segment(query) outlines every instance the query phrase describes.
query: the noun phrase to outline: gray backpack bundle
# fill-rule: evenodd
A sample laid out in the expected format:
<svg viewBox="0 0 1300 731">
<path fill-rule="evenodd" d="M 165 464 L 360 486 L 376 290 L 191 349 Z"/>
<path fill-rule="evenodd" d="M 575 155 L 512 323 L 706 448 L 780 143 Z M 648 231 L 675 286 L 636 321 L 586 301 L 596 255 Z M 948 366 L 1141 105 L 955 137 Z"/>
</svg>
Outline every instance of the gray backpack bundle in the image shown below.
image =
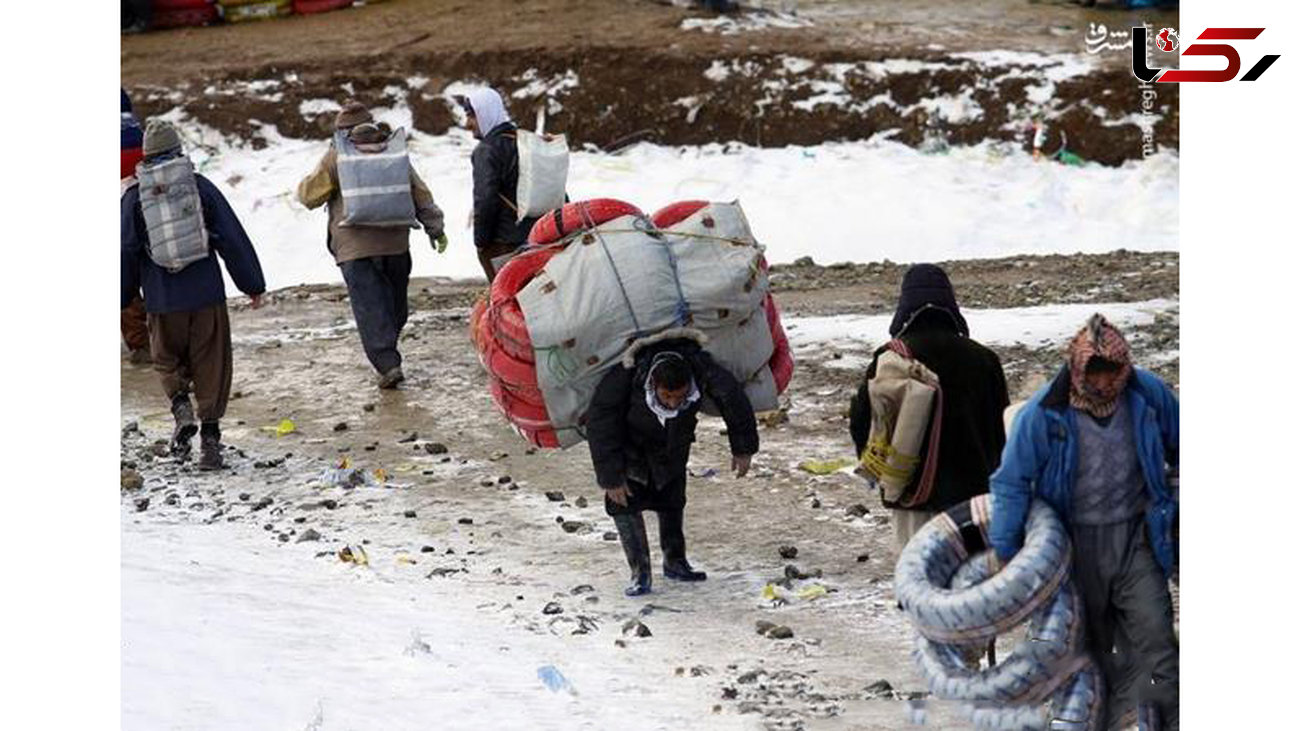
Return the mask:
<svg viewBox="0 0 1300 731">
<path fill-rule="evenodd" d="M 363 152 L 341 131 L 336 133 L 334 138 L 337 155 L 337 168 L 344 213 L 338 224 L 343 226 L 404 227 L 419 228 L 410 182 L 411 167 L 404 130 L 399 128 L 388 139 L 384 150 L 376 152 Z"/>
<path fill-rule="evenodd" d="M 156 163 L 139 163 L 136 172 L 139 183 L 140 205 L 146 225 L 149 241 L 148 255 L 154 263 L 172 273 L 179 272 L 191 263 L 207 258 L 209 254 L 209 240 L 193 165 L 187 157 L 181 156 Z"/>
</svg>

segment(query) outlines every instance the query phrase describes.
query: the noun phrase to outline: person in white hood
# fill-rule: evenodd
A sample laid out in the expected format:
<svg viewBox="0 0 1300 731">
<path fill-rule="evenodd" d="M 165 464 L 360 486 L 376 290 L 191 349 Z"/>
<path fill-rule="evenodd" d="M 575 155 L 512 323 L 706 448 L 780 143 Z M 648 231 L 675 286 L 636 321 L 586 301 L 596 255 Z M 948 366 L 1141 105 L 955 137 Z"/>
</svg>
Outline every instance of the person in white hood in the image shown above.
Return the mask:
<svg viewBox="0 0 1300 731">
<path fill-rule="evenodd" d="M 482 268 L 490 284 L 497 272 L 492 263 L 493 259 L 510 253 L 525 243 L 536 217 L 517 220 L 516 192 L 519 174 L 519 158 L 516 140 L 516 128 L 500 94 L 484 86 L 456 99 L 467 115 L 467 126 L 480 142 L 471 154 L 473 173 L 473 215 L 474 241 Z"/>
</svg>

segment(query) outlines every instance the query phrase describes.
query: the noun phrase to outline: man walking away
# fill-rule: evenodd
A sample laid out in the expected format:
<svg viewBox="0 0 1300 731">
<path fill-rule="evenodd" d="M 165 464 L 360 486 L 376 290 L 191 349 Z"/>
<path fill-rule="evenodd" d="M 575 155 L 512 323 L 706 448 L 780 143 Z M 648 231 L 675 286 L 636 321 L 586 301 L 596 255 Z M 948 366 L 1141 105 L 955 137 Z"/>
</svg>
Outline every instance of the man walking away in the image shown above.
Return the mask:
<svg viewBox="0 0 1300 731">
<path fill-rule="evenodd" d="M 1177 565 L 1177 545 L 1172 531 L 1177 519 L 1177 471 L 1179 456 L 1179 403 L 1170 388 L 1154 374 L 1134 367 L 1124 335 L 1101 315 L 1094 315 L 1069 345 L 1068 360 L 1054 380 L 1033 396 L 1016 416 L 1000 467 L 992 478 L 992 523 L 988 534 L 1000 562 L 1010 561 L 1022 545 L 1030 502 L 1035 496 L 1049 503 L 1068 524 L 1073 542 L 1073 577 L 1085 605 L 1088 648 L 1099 661 L 1107 686 L 1108 729 L 1133 725 L 1139 711 L 1156 710 L 1159 721 L 1149 727 L 1177 731 L 1179 654 L 1167 581 Z"/>
<path fill-rule="evenodd" d="M 309 210 L 328 204 L 327 247 L 341 270 L 365 354 L 378 374 L 377 385 L 382 389 L 396 388 L 404 379 L 398 343 L 409 313 L 407 290 L 412 263 L 409 247 L 409 229 L 423 226 L 433 248 L 440 254 L 447 248 L 443 214 L 409 160 L 404 131 L 393 132 L 386 124 L 375 124 L 368 109 L 352 101 L 336 117 L 334 142 L 313 171 L 298 184 L 297 197 Z"/>
<path fill-rule="evenodd" d="M 473 218 L 474 240 L 479 260 L 489 284 L 494 280 L 496 272 L 491 260 L 511 253 L 524 244 L 537 218 L 528 217 L 519 222 L 517 215 L 517 192 L 519 173 L 519 159 L 515 125 L 511 120 L 500 95 L 491 88 L 474 89 L 465 97 L 458 99 L 468 118 L 467 123 L 470 130 L 480 141 L 471 154 L 473 181 Z"/>
<path fill-rule="evenodd" d="M 703 581 L 707 574 L 695 570 L 687 560 L 683 525 L 688 461 L 703 397 L 717 405 L 727 425 L 733 470 L 738 478 L 746 475 L 759 444 L 754 411 L 740 383 L 726 370 L 715 363 L 695 340 L 682 337 L 688 331 L 672 331 L 630 349 L 622 364 L 609 372 L 600 382 L 588 412 L 588 441 L 598 484 L 605 490 L 605 510 L 614 520 L 631 572 L 631 585 L 624 591 L 629 597 L 648 593 L 651 588 L 650 552 L 642 511 L 654 510 L 658 515 L 664 577 L 682 581 Z"/>
<path fill-rule="evenodd" d="M 912 357 L 937 375 L 942 394 L 941 407 L 931 418 L 941 418 L 937 462 L 928 496 L 916 493 L 922 470 L 918 469 L 898 502 L 885 501 L 892 514 L 896 543 L 900 551 L 916 531 L 936 513 L 988 491 L 988 476 L 997 468 L 1005 440 L 1002 414 L 1009 402 L 1003 369 L 997 355 L 970 337 L 968 326 L 959 309 L 952 285 L 943 269 L 930 263 L 912 266 L 904 276 L 898 305 L 889 330 L 890 337 L 901 340 Z M 859 456 L 867 446 L 872 419 L 868 383 L 876 376 L 877 362 L 889 345 L 877 349 L 860 388 L 850 403 L 850 433 Z"/>
<path fill-rule="evenodd" d="M 201 451 L 198 466 L 205 471 L 222 467 L 220 424 L 229 398 L 232 375 L 231 335 L 219 254 L 236 286 L 251 298 L 253 308 L 259 307 L 266 286 L 256 252 L 227 200 L 209 180 L 196 173 L 183 151 L 178 131 L 168 122 L 151 118 L 146 126 L 143 143 L 144 160 L 138 169 L 138 178 L 121 198 L 121 301 L 123 308 L 144 289 L 153 364 L 160 376 L 176 422 L 170 445 L 173 455 L 188 458 L 192 436 L 199 431 Z M 201 427 L 196 426 L 190 391 L 195 395 Z"/>
<path fill-rule="evenodd" d="M 121 176 L 124 191 L 129 184 L 129 180 L 134 178 L 137 165 L 143 157 L 143 132 L 134 114 L 131 102 L 124 88 L 120 88 L 121 94 Z M 121 333 L 125 344 L 130 354 L 130 363 L 138 365 L 148 364 L 150 360 L 146 310 L 142 299 L 135 297 L 121 312 Z"/>
</svg>

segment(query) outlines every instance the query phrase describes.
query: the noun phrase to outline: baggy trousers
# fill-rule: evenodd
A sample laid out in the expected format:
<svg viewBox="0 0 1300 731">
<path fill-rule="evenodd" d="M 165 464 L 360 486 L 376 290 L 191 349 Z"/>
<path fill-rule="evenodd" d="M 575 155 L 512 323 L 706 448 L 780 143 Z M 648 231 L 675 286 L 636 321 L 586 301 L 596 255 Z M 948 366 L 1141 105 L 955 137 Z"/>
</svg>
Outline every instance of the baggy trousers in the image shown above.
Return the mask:
<svg viewBox="0 0 1300 731">
<path fill-rule="evenodd" d="M 169 400 L 181 394 L 193 392 L 197 403 L 197 416 L 204 422 L 217 421 L 224 416 L 230 395 L 233 367 L 229 318 L 225 301 L 200 310 L 166 313 L 148 313 L 148 325 L 152 360 Z"/>
<path fill-rule="evenodd" d="M 352 309 L 365 354 L 376 371 L 383 374 L 401 365 L 402 359 L 398 349 L 400 334 L 407 321 L 409 312 L 407 290 L 412 264 L 411 256 L 409 252 L 399 255 L 378 256 L 344 262 L 339 265 L 346 283 Z"/>
<path fill-rule="evenodd" d="M 611 516 L 637 514 L 650 509 L 658 515 L 660 544 L 666 563 L 685 559 L 685 545 L 683 512 L 686 501 L 686 476 L 683 475 L 658 489 L 632 479 L 627 480 L 631 493 L 626 507 L 615 504 L 607 496 L 605 500 L 606 513 Z"/>
<path fill-rule="evenodd" d="M 133 351 L 150 347 L 150 340 L 147 322 L 147 314 L 143 300 L 137 295 L 127 307 L 121 310 L 121 334 L 128 350 Z"/>
<path fill-rule="evenodd" d="M 1107 687 L 1108 728 L 1117 728 L 1121 721 L 1132 721 L 1139 705 L 1152 705 L 1158 710 L 1164 731 L 1178 730 L 1179 646 L 1173 630 L 1172 602 L 1165 577 L 1150 548 L 1143 519 L 1139 517 L 1129 521 L 1105 525 L 1073 525 L 1071 531 L 1074 544 L 1074 579 L 1084 601 L 1089 649 L 1100 662 Z"/>
</svg>

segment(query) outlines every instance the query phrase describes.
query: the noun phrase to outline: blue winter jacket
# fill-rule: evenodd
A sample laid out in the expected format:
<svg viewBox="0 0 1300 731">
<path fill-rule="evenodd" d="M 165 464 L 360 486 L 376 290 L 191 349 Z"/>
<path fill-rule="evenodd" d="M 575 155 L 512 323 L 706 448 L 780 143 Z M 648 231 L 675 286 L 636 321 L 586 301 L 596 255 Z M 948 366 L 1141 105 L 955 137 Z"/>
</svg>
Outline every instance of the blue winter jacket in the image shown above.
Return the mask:
<svg viewBox="0 0 1300 731">
<path fill-rule="evenodd" d="M 1021 547 L 1031 499 L 1036 496 L 1049 503 L 1069 524 L 1077 463 L 1077 411 L 1069 406 L 1069 370 L 1064 367 L 1053 382 L 1038 391 L 1016 415 L 999 467 L 989 481 L 993 505 L 989 539 L 1002 562 L 1009 561 Z M 1149 498 L 1145 519 L 1153 555 L 1168 576 L 1177 562 L 1177 547 L 1172 534 L 1178 506 L 1178 496 L 1171 491 L 1166 481 L 1166 467 L 1178 468 L 1179 423 L 1179 402 L 1169 387 L 1154 374 L 1135 368 L 1124 393 L 1133 419 L 1137 451 Z"/>
<path fill-rule="evenodd" d="M 259 261 L 252 244 L 234 212 L 216 186 L 200 174 L 196 176 L 205 221 L 209 234 L 210 256 L 193 263 L 174 275 L 156 264 L 148 257 L 148 233 L 139 202 L 139 185 L 134 183 L 121 197 L 121 305 L 124 309 L 143 286 L 146 308 L 149 312 L 162 313 L 199 310 L 225 301 L 225 286 L 217 256 L 221 256 L 235 285 L 244 293 L 250 295 L 264 293 L 266 287 Z"/>
</svg>

